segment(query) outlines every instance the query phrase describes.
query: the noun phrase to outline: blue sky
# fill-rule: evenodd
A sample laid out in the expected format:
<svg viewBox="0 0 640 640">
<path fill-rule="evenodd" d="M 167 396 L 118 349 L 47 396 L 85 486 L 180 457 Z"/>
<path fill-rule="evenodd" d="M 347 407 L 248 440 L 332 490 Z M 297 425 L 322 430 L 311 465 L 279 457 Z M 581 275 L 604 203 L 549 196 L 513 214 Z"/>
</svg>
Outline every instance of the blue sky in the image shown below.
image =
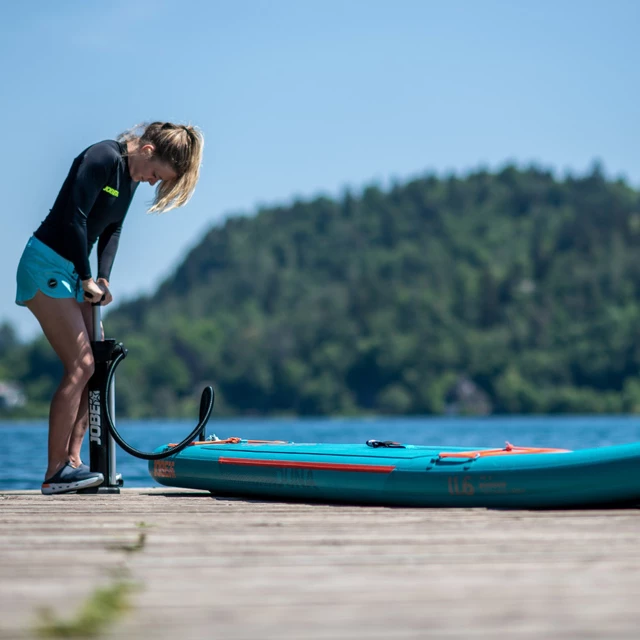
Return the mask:
<svg viewBox="0 0 640 640">
<path fill-rule="evenodd" d="M 55 0 L 0 2 L 0 113 L 4 142 L 0 161 L 4 221 L 0 244 L 0 318 L 14 323 L 23 339 L 35 336 L 39 329 L 29 312 L 14 305 L 15 269 L 25 242 L 50 209 L 74 157 L 89 144 L 114 136 L 136 123 L 154 119 L 197 124 L 206 135 L 205 159 L 200 183 L 192 201 L 184 208 L 160 216 L 144 214 L 154 191 L 142 184 L 130 209 L 112 275 L 115 302 L 153 291 L 211 226 L 236 213 L 252 213 L 262 206 L 325 194 L 337 197 L 347 186 L 357 190 L 374 181 L 383 185 L 427 173 L 464 173 L 481 166 L 495 169 L 512 160 L 521 166 L 534 162 L 562 174 L 586 172 L 596 158 L 603 162 L 607 174 L 640 186 L 640 38 L 640 3 L 635 0 L 224 0 Z"/>
</svg>

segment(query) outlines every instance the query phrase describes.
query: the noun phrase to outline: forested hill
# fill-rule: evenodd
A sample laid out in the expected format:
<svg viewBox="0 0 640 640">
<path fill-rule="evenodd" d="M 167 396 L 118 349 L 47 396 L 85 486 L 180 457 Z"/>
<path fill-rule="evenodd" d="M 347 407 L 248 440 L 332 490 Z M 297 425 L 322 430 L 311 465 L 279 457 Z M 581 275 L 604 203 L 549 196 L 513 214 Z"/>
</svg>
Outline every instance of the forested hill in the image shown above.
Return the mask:
<svg viewBox="0 0 640 640">
<path fill-rule="evenodd" d="M 118 413 L 133 416 L 194 414 L 202 386 L 211 383 L 217 392 L 217 413 L 329 415 L 361 413 L 426 414 L 454 411 L 475 413 L 640 412 L 640 259 L 640 194 L 622 181 L 607 181 L 597 167 L 587 177 L 558 179 L 546 170 L 506 168 L 498 173 L 477 172 L 462 178 L 425 177 L 384 190 L 374 187 L 336 199 L 320 198 L 286 207 L 264 209 L 251 217 L 235 217 L 211 231 L 153 296 L 124 304 L 106 316 L 107 333 L 123 341 L 130 354 L 118 370 Z M 55 385 L 56 364 L 43 342 L 6 348 L 0 363 L 6 377 L 23 383 L 33 406 L 43 410 Z"/>
</svg>

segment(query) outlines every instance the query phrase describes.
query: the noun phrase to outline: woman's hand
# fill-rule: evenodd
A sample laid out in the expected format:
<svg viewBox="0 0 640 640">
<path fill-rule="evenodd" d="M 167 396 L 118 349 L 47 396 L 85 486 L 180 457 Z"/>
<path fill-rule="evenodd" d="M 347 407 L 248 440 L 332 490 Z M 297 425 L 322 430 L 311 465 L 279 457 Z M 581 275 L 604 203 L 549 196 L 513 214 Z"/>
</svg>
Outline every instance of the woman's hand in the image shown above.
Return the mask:
<svg viewBox="0 0 640 640">
<path fill-rule="evenodd" d="M 85 300 L 94 304 L 104 304 L 102 301 L 105 295 L 103 287 L 96 283 L 93 279 L 94 278 L 90 278 L 82 281 L 82 285 L 84 292 L 84 298 Z"/>
<path fill-rule="evenodd" d="M 104 278 L 98 278 L 97 284 L 103 288 L 104 294 L 104 299 L 101 305 L 106 305 L 112 302 L 113 298 L 110 292 L 109 287 L 109 282 Z"/>
</svg>

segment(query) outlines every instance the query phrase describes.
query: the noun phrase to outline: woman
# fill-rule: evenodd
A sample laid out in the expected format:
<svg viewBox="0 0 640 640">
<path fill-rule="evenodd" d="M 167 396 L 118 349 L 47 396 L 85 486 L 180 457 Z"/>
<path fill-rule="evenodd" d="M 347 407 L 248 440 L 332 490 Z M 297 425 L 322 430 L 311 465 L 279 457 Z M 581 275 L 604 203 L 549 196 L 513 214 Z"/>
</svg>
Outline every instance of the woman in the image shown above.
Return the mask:
<svg viewBox="0 0 640 640">
<path fill-rule="evenodd" d="M 27 307 L 37 318 L 47 339 L 62 362 L 64 374 L 51 402 L 49 419 L 48 464 L 42 489 L 43 494 L 65 493 L 99 485 L 104 481 L 102 474 L 93 472 L 81 462 L 80 454 L 82 442 L 88 425 L 88 402 L 86 386 L 94 371 L 91 343 L 93 330 L 91 302 L 107 305 L 112 301 L 109 279 L 126 213 L 139 182 L 158 184 L 151 212 L 162 212 L 186 204 L 192 195 L 199 177 L 204 137 L 195 127 L 153 121 L 148 125 L 131 129 L 116 140 L 106 140 L 90 146 L 75 159 L 51 211 L 28 242 L 18 266 L 16 303 Z M 98 276 L 92 277 L 89 255 L 97 240 Z"/>
</svg>

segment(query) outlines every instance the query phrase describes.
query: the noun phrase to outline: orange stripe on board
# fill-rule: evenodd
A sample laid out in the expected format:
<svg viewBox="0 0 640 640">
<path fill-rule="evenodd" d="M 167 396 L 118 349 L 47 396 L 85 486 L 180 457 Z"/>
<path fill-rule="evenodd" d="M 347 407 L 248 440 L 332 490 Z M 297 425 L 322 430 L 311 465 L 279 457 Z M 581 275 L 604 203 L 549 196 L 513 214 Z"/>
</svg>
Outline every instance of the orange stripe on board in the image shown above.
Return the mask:
<svg viewBox="0 0 640 640">
<path fill-rule="evenodd" d="M 242 440 L 236 437 L 232 437 L 224 440 L 219 440 L 213 441 L 209 440 L 205 441 L 193 441 L 187 446 L 206 445 L 240 444 Z M 278 440 L 245 440 L 244 442 L 247 444 L 290 444 L 290 442 Z M 169 443 L 167 447 L 175 447 L 179 443 Z"/>
<path fill-rule="evenodd" d="M 482 457 L 508 455 L 535 454 L 562 453 L 571 452 L 570 450 L 554 448 L 543 448 L 517 447 L 510 445 L 506 448 L 500 449 L 480 450 L 460 452 L 442 452 L 438 454 L 439 458 L 468 458 L 473 459 Z"/>
<path fill-rule="evenodd" d="M 396 467 L 392 465 L 376 465 L 354 464 L 301 462 L 280 460 L 255 460 L 239 458 L 220 457 L 217 461 L 221 464 L 248 466 L 257 466 L 287 468 L 297 468 L 317 470 L 371 473 L 391 473 Z"/>
</svg>

